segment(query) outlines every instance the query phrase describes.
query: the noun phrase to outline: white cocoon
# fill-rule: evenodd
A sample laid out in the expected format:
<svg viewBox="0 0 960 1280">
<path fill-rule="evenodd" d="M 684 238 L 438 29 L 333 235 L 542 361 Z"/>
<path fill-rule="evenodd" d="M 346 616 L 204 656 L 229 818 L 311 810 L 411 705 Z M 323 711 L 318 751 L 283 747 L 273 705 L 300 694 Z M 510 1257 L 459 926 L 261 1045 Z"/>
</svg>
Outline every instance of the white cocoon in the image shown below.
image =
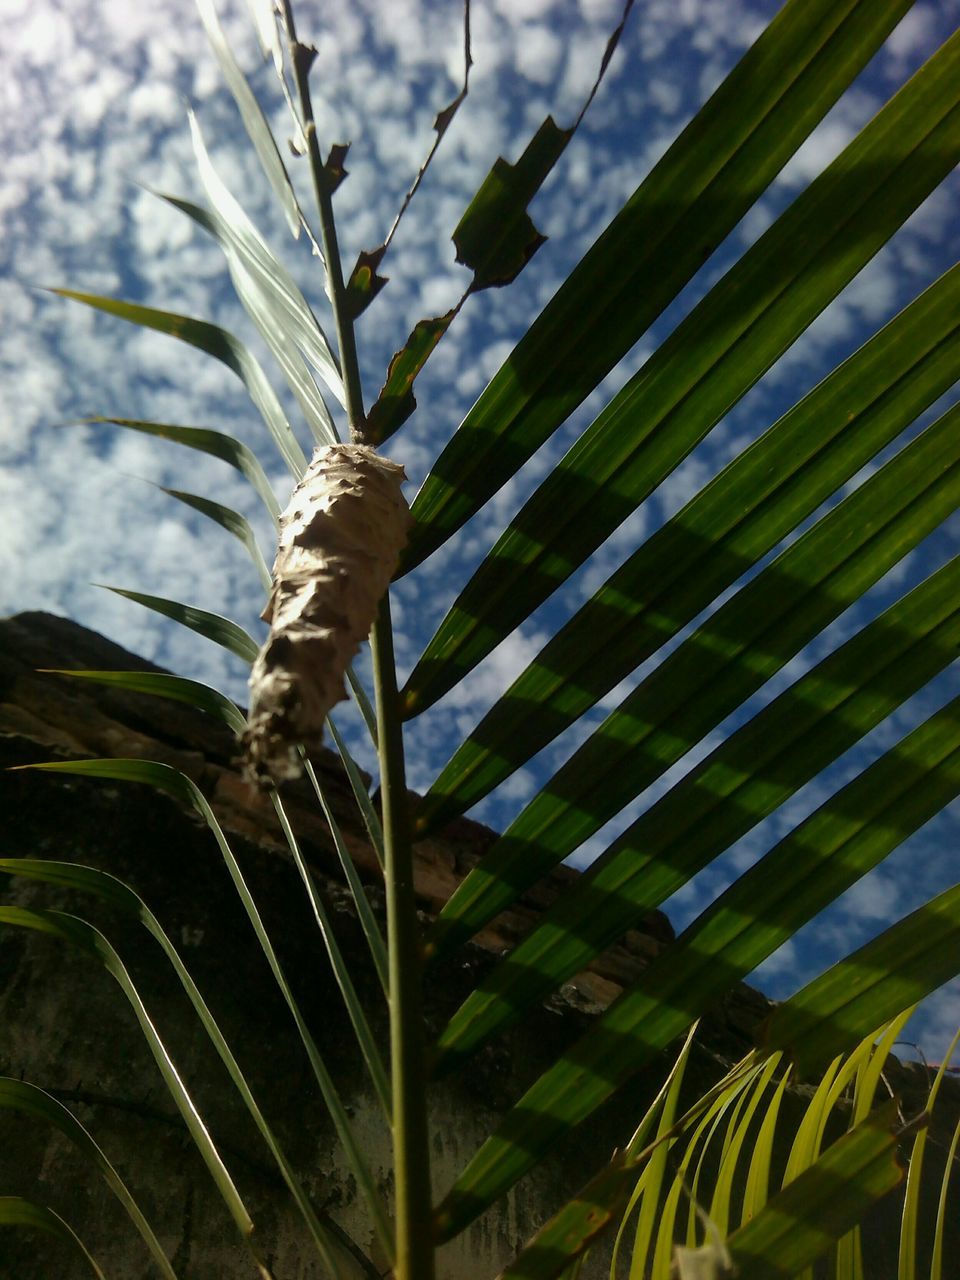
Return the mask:
<svg viewBox="0 0 960 1280">
<path fill-rule="evenodd" d="M 393 575 L 408 533 L 410 514 L 400 487 L 405 477 L 403 467 L 361 444 L 319 446 L 280 519 L 279 539 L 270 597 L 261 617 L 272 625 L 251 672 L 248 725 L 244 738 L 249 769 L 259 781 L 290 779 L 301 774 L 297 745 L 315 748 L 322 742 L 324 720 L 331 708 L 346 697 L 344 674 L 372 626 L 381 599 Z"/>
</svg>

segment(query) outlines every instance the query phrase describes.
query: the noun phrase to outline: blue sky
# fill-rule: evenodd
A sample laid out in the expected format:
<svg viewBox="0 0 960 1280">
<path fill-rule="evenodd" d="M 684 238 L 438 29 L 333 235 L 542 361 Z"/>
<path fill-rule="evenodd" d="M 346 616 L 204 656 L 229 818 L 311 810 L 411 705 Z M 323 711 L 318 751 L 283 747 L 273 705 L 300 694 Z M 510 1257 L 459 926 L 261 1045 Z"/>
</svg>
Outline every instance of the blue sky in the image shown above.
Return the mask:
<svg viewBox="0 0 960 1280">
<path fill-rule="evenodd" d="M 0 243 L 0 606 L 5 613 L 38 607 L 66 614 L 182 674 L 206 681 L 245 701 L 245 670 L 233 657 L 90 584 L 101 581 L 204 605 L 262 635 L 260 586 L 238 543 L 160 493 L 157 484 L 193 490 L 247 513 L 270 560 L 272 532 L 249 489 L 222 464 L 130 433 L 65 425 L 96 412 L 236 431 L 261 457 L 282 503 L 292 483 L 239 383 L 214 362 L 172 341 L 54 299 L 32 286 L 59 285 L 112 294 L 213 320 L 249 341 L 280 392 L 281 379 L 236 301 L 218 247 L 146 188 L 202 200 L 185 115 L 193 105 L 215 166 L 324 319 L 321 277 L 303 242 L 293 243 L 244 136 L 191 0 L 118 7 L 92 0 L 1 0 L 0 11 L 1 112 Z M 436 454 L 525 328 L 687 120 L 779 7 L 764 0 L 639 0 L 607 79 L 573 142 L 530 210 L 549 240 L 514 286 L 472 298 L 418 383 L 419 409 L 387 450 L 407 467 L 411 499 Z M 367 404 L 372 402 L 390 356 L 416 321 L 452 306 L 466 283 L 448 235 L 497 155 L 513 159 L 548 112 L 568 124 L 589 90 L 620 0 L 475 0 L 471 90 L 382 268 L 391 281 L 358 324 Z M 551 634 L 634 548 L 751 439 L 946 269 L 957 257 L 955 173 L 707 440 L 572 579 L 458 688 L 408 729 L 410 784 L 425 790 L 451 750 Z M 463 72 L 460 3 L 372 0 L 350 5 L 296 5 L 301 36 L 319 47 L 311 82 L 323 144 L 350 139 L 349 174 L 336 203 L 344 262 L 380 242 L 430 142 L 432 116 L 453 96 Z M 399 661 L 408 670 L 468 575 L 525 498 L 601 407 L 710 285 L 958 24 L 960 0 L 916 4 L 878 55 L 700 275 L 558 435 L 455 539 L 394 591 Z M 954 880 L 960 818 L 954 806 L 769 961 L 756 981 L 780 996 Z M 956 691 L 949 672 L 678 895 L 668 911 L 681 924 L 807 812 Z M 843 616 L 750 703 L 752 713 L 913 582 L 957 553 L 957 523 L 938 532 L 872 592 L 856 617 Z M 636 681 L 630 680 L 485 802 L 475 815 L 502 827 Z M 271 68 L 259 59 L 246 8 L 239 0 L 218 6 L 229 37 L 281 137 L 291 131 Z M 577 852 L 581 866 L 718 741 L 722 730 L 707 739 L 621 817 Z M 960 988 L 956 984 L 930 1003 L 917 1028 L 933 1058 L 960 1017 Z M 290 169 L 308 207 L 307 177 L 293 161 Z"/>
</svg>

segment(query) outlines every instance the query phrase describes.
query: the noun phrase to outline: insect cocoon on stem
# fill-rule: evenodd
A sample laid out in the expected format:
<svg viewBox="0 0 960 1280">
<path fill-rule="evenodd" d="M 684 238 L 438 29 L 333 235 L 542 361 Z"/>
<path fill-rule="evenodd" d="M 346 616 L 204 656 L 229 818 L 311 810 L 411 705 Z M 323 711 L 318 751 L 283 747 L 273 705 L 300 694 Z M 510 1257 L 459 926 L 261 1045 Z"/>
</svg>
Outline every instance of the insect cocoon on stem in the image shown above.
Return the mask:
<svg viewBox="0 0 960 1280">
<path fill-rule="evenodd" d="M 271 593 L 262 616 L 272 627 L 251 671 L 248 725 L 244 738 L 249 772 L 261 783 L 295 778 L 302 772 L 297 747 L 316 748 L 322 743 L 324 719 L 334 705 L 345 698 L 345 671 L 369 633 L 407 537 L 411 515 L 400 487 L 405 477 L 403 467 L 361 444 L 319 446 L 281 518 Z"/>
</svg>

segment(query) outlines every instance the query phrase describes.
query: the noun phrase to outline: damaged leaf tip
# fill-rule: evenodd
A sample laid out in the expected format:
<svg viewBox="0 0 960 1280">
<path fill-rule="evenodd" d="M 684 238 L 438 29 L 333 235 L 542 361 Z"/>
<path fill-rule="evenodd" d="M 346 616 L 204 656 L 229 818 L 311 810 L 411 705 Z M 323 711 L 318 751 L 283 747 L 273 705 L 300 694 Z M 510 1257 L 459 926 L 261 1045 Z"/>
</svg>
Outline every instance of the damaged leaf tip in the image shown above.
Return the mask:
<svg viewBox="0 0 960 1280">
<path fill-rule="evenodd" d="M 300 776 L 299 744 L 313 749 L 322 743 L 324 719 L 335 704 L 346 697 L 343 674 L 367 636 L 406 541 L 411 516 L 401 488 L 405 476 L 403 467 L 362 444 L 320 446 L 280 519 L 279 541 L 270 596 L 262 616 L 272 627 L 251 671 L 249 723 L 244 736 L 248 774 L 259 783 L 278 782 Z"/>
</svg>

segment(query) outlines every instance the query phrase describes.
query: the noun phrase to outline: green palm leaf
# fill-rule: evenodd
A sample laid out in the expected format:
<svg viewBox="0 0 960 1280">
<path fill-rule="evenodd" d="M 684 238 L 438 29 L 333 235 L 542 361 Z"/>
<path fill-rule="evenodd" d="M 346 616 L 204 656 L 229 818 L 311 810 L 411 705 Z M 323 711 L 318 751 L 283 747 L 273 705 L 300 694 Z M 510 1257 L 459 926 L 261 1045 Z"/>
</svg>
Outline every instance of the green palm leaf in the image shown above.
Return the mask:
<svg viewBox="0 0 960 1280">
<path fill-rule="evenodd" d="M 813 512 L 954 383 L 960 359 L 960 268 L 956 266 L 761 436 L 631 556 L 606 584 L 553 638 L 457 750 L 432 787 L 417 817 L 418 830 L 425 831 L 473 805 L 599 700 Z"/>
<path fill-rule="evenodd" d="M 238 539 L 247 551 L 257 571 L 265 591 L 269 591 L 272 582 L 272 578 L 249 522 L 244 516 L 233 509 L 205 497 L 177 489 L 160 486 L 163 492 L 211 519 Z"/>
<path fill-rule="evenodd" d="M 120 986 L 132 1007 L 166 1085 L 240 1233 L 256 1257 L 263 1276 L 270 1276 L 259 1259 L 253 1240 L 254 1224 L 237 1189 L 218 1152 L 194 1103 L 155 1028 L 125 967 L 109 941 L 96 929 L 85 921 L 58 911 L 0 906 L 0 924 L 29 929 L 69 942 L 91 958 L 98 960 Z"/>
<path fill-rule="evenodd" d="M 712 288 L 583 433 L 509 525 L 428 644 L 398 696 L 388 600 L 382 602 L 371 647 L 376 686 L 383 830 L 360 773 L 337 738 L 370 837 L 382 854 L 388 921 L 387 945 L 315 772 L 310 770 L 390 1004 L 389 1100 L 386 1073 L 281 804 L 277 803 L 395 1141 L 396 1231 L 221 828 L 197 786 L 173 769 L 143 761 L 83 761 L 47 767 L 162 787 L 204 815 L 285 998 L 361 1189 L 382 1251 L 402 1280 L 426 1280 L 435 1241 L 446 1241 L 469 1224 L 727 990 L 960 793 L 960 700 L 952 701 L 846 785 L 748 870 L 641 973 L 639 979 L 528 1090 L 479 1149 L 433 1214 L 432 1232 L 420 961 L 445 959 L 739 711 L 739 726 L 623 831 L 509 955 L 492 966 L 442 1030 L 429 1061 L 436 1076 L 460 1067 L 653 908 L 662 904 L 955 660 L 960 645 L 960 557 L 941 567 L 796 680 L 750 720 L 748 700 L 960 507 L 960 405 L 951 409 L 844 496 L 843 489 L 954 384 L 960 354 L 960 268 L 952 270 L 765 432 L 629 559 L 553 639 L 481 723 L 439 776 L 418 819 L 420 835 L 483 798 L 705 610 L 707 618 L 646 676 L 535 795 L 457 890 L 433 927 L 420 930 L 414 898 L 400 720 L 430 707 L 535 610 L 654 492 L 876 254 L 960 160 L 960 31 L 949 40 Z M 909 0 L 791 0 L 671 147 L 531 327 L 440 455 L 417 498 L 402 573 L 416 567 L 479 509 L 567 419 L 663 313 L 762 194 L 910 7 Z M 699 1198 L 709 1204 L 716 1240 L 677 1261 L 715 1274 L 728 1257 L 722 1235 L 735 1217 L 734 1184 L 768 1090 L 775 1115 L 790 1076 L 847 1049 L 960 968 L 960 897 L 943 894 L 816 980 L 769 1019 L 759 1047 L 678 1122 L 678 1076 L 641 1125 L 642 1134 L 522 1254 L 508 1275 L 577 1275 L 585 1248 L 628 1195 L 630 1178 L 645 1179 L 634 1270 L 668 1276 L 674 1220 L 695 1249 Z M 291 5 L 282 5 L 300 116 L 295 131 L 308 152 L 326 252 L 342 373 L 302 295 L 213 169 L 192 117 L 195 152 L 212 211 L 183 200 L 171 201 L 221 243 L 239 296 L 269 343 L 317 440 L 331 437 L 332 424 L 310 364 L 343 399 L 356 441 L 380 440 L 412 406 L 411 379 L 450 317 L 414 329 L 415 345 L 392 366 L 381 411 L 365 421 L 353 325 L 357 279 L 344 286 L 332 210 L 347 148 L 335 145 L 324 165 L 306 79 L 316 53 L 297 39 Z M 856 1236 L 844 1236 L 899 1176 L 886 1113 L 859 1126 L 819 1161 L 825 1121 L 840 1091 L 856 1078 L 854 1121 L 870 1107 L 886 1046 L 900 1023 L 889 1025 L 875 1053 L 868 1040 L 828 1068 L 799 1133 L 787 1173 L 800 1176 L 767 1206 L 773 1128 L 765 1116 L 748 1174 L 749 1220 L 726 1242 L 743 1275 L 776 1276 L 807 1268 L 841 1236 L 833 1258 L 838 1280 L 855 1280 L 860 1265 Z M 566 138 L 549 120 L 515 165 L 496 167 L 455 234 L 476 285 L 505 281 L 539 244 L 524 207 Z M 232 335 L 208 323 L 90 294 L 63 295 L 197 345 L 241 377 L 297 476 L 305 459 L 268 380 Z M 292 229 L 304 223 L 264 117 L 220 31 L 212 0 L 198 0 L 204 24 Z M 136 592 L 119 592 L 207 636 L 250 663 L 257 645 L 240 627 L 207 611 Z M 252 480 L 276 517 L 276 502 L 252 454 L 198 429 L 122 422 L 225 458 Z M 239 537 L 267 575 L 246 520 L 210 497 L 171 493 Z M 237 729 L 239 711 L 210 691 L 161 682 L 152 689 L 206 708 Z M 680 1165 L 692 1188 L 686 1212 L 680 1178 L 660 1208 L 670 1143 L 693 1131 Z M 275 21 L 257 9 L 260 44 L 284 78 Z M 712 613 L 716 600 L 785 540 L 801 534 Z M 490 219 L 496 183 L 530 183 Z M 42 912 L 31 927 L 70 930 Z M 803 525 L 834 495 L 843 496 L 806 530 Z M 637 1151 L 658 1120 L 660 1145 Z"/>
<path fill-rule="evenodd" d="M 318 1216 L 291 1164 L 262 1113 L 235 1058 L 194 981 L 162 926 L 143 901 L 126 884 L 109 874 L 93 868 L 47 859 L 43 860 L 0 858 L 0 869 L 8 873 L 92 894 L 128 916 L 138 920 L 159 944 L 174 971 L 274 1159 L 318 1249 L 334 1276 L 338 1276 L 335 1241 Z M 22 1083 L 0 1080 L 0 1105 L 4 1105 L 4 1091 L 19 1085 L 21 1089 L 33 1088 Z M 96 673 L 100 675 L 125 675 L 138 673 Z M 47 1119 L 57 1123 L 57 1114 L 50 1114 Z"/>
<path fill-rule="evenodd" d="M 223 249 L 236 294 L 279 365 L 298 403 L 315 441 L 320 444 L 334 443 L 338 438 L 332 417 L 292 336 L 287 330 L 287 316 L 281 311 L 276 298 L 265 291 L 263 275 L 259 272 L 254 277 L 248 260 L 241 252 L 225 227 L 221 217 L 189 200 L 166 193 L 156 191 L 157 196 L 189 217 L 215 239 Z"/>
<path fill-rule="evenodd" d="M 719 609 L 614 711 L 520 814 L 448 901 L 435 927 L 433 945 L 441 953 L 462 942 L 604 824 L 754 692 L 960 504 L 960 408 L 949 411 Z M 797 722 L 789 693 L 721 749 L 718 761 L 739 759 L 737 741 L 755 743 L 757 731 L 781 734 L 780 743 L 789 741 Z M 778 740 L 769 737 L 745 771 L 752 773 Z M 843 678 L 850 689 L 858 687 L 857 668 L 846 668 Z M 824 718 L 832 717 L 833 694 L 823 706 Z M 860 643 L 869 648 L 872 631 Z"/>
<path fill-rule="evenodd" d="M 812 815 L 733 885 L 659 957 L 586 1039 L 554 1073 L 575 1076 L 582 1088 L 610 1091 L 618 1060 L 630 1073 L 663 1049 L 722 993 L 748 974 L 782 942 L 960 792 L 960 704 L 955 703 L 932 718 Z M 775 1013 L 763 1036 L 766 1048 L 787 1048 L 803 1068 L 814 1066 L 859 1040 L 876 1022 L 921 997 L 960 970 L 960 951 L 956 946 L 958 890 L 952 890 L 872 943 L 817 979 Z M 466 1005 L 444 1034 L 448 1044 L 456 1045 L 456 1031 L 474 1043 L 480 1034 L 470 1023 Z M 592 1062 L 603 1067 L 599 1086 L 582 1078 Z M 541 1105 L 547 1091 L 537 1087 L 528 1104 L 530 1112 Z M 815 1029 L 819 1038 L 807 1047 L 804 1034 Z M 616 1024 L 616 1033 L 603 1034 L 608 1019 Z M 522 1123 L 523 1103 L 514 1119 Z"/>
<path fill-rule="evenodd" d="M 384 1068 L 350 973 L 333 931 L 332 924 L 278 794 L 274 789 L 271 798 L 295 864 L 303 882 L 360 1046 L 378 1096 L 389 1115 L 389 1095 Z M 241 738 L 246 727 L 245 717 L 233 701 L 205 684 L 164 673 L 84 670 L 59 670 L 54 674 L 166 698 L 192 706 L 214 716 Z M 312 765 L 305 760 L 306 768 L 322 807 L 382 984 L 386 990 L 386 955 L 380 930 L 337 823 Z M 155 922 L 151 916 L 143 920 L 154 933 Z M 99 880 L 91 886 L 102 892 Z"/>
<path fill-rule="evenodd" d="M 407 706 L 420 710 L 446 691 L 553 592 L 676 467 L 870 259 L 960 159 L 960 36 L 957 32 L 727 274 L 611 402 L 522 509 L 457 600 L 411 676 L 406 691 Z"/>
<path fill-rule="evenodd" d="M 240 472 L 254 488 L 276 525 L 279 517 L 280 508 L 263 468 L 256 457 L 246 445 L 226 434 L 208 429 L 111 417 L 92 417 L 84 421 L 93 424 L 109 424 L 166 439 L 223 460 Z"/>
<path fill-rule="evenodd" d="M 197 0 L 197 7 L 209 41 L 217 58 L 224 78 L 234 97 L 246 130 L 255 148 L 262 167 L 279 200 L 289 228 L 295 239 L 305 223 L 271 129 L 226 40 L 212 0 Z M 262 41 L 268 35 L 265 21 L 261 18 L 257 22 L 258 35 Z M 276 59 L 275 36 L 270 43 Z"/>
<path fill-rule="evenodd" d="M 341 404 L 345 394 L 337 365 L 320 326 L 300 290 L 223 183 L 209 159 L 195 116 L 189 113 L 189 125 L 199 172 L 213 209 L 208 210 L 188 200 L 157 191 L 159 197 L 191 218 L 218 242 L 225 255 L 235 292 L 283 371 L 317 443 L 334 443 L 338 438 L 334 422 L 303 357 L 307 356 Z"/>
<path fill-rule="evenodd" d="M 236 890 L 276 982 L 293 1018 L 328 1111 L 357 1181 L 362 1190 L 382 1247 L 389 1251 L 392 1245 L 379 1189 L 373 1179 L 342 1101 L 311 1033 L 300 1011 L 255 902 L 250 893 L 239 865 L 214 813 L 200 789 L 190 778 L 168 765 L 152 761 L 128 759 L 90 759 L 22 766 L 27 768 L 121 781 L 143 783 L 163 791 L 182 804 L 197 811 L 206 823 L 217 842 Z"/>
<path fill-rule="evenodd" d="M 250 665 L 256 658 L 259 647 L 250 635 L 236 623 L 212 612 L 165 598 L 131 590 L 100 584 L 114 593 L 170 618 L 230 651 Z"/>
<path fill-rule="evenodd" d="M 152 329 L 185 342 L 218 359 L 240 378 L 261 415 L 284 461 L 295 478 L 299 479 L 306 467 L 306 459 L 279 401 L 260 365 L 240 340 L 222 328 L 205 321 L 136 304 L 119 299 L 58 288 L 52 292 L 143 327 Z"/>
<path fill-rule="evenodd" d="M 246 719 L 233 701 L 218 691 L 199 682 L 162 672 L 136 671 L 115 671 L 84 669 L 45 669 L 46 673 L 150 695 L 159 696 L 191 706 L 215 717 L 239 736 L 245 729 Z"/>
<path fill-rule="evenodd" d="M 546 952 L 593 954 L 674 891 L 740 835 L 951 661 L 960 642 L 960 559 L 920 585 L 745 726 L 626 831 L 507 961 L 517 970 L 522 956 L 545 946 Z M 441 1211 L 443 1237 L 455 1233 L 523 1174 L 560 1133 L 581 1121 L 640 1067 L 656 1040 L 647 1021 L 652 1009 L 641 988 L 619 999 L 588 1034 L 549 1069 L 518 1103 L 464 1171 Z M 685 995 L 679 1012 L 658 992 L 652 1013 L 658 1021 L 678 1017 L 660 1046 L 668 1044 L 696 1014 Z M 511 1016 L 505 1000 L 496 1012 L 505 1023 Z M 464 1013 L 454 1031 L 459 1037 L 469 1024 Z M 452 1055 L 453 1031 L 442 1048 Z M 953 949 L 954 967 L 960 967 L 960 950 Z M 882 1020 L 871 1015 L 866 1029 Z"/>
<path fill-rule="evenodd" d="M 415 527 L 405 564 L 408 569 L 430 554 L 514 474 L 628 351 L 752 205 L 910 7 L 909 0 L 844 0 L 790 0 L 663 158 L 562 287 L 492 381 L 436 463 L 414 505 Z"/>
<path fill-rule="evenodd" d="M 36 1229 L 63 1239 L 70 1245 L 98 1280 L 106 1280 L 106 1276 L 75 1232 L 61 1216 L 48 1207 L 18 1196 L 0 1196 L 0 1226 L 18 1226 Z"/>
<path fill-rule="evenodd" d="M 247 275 L 269 300 L 272 311 L 284 332 L 289 335 L 321 376 L 340 404 L 344 404 L 344 390 L 338 367 L 326 337 L 311 308 L 290 274 L 272 251 L 253 223 L 220 178 L 210 160 L 194 115 L 190 113 L 191 134 L 202 180 L 216 214 L 213 230 L 225 248 L 229 245 Z"/>
<path fill-rule="evenodd" d="M 853 1043 L 864 1028 L 921 999 L 953 977 L 960 968 L 960 886 L 954 886 L 931 900 L 810 983 L 776 1010 L 769 1021 L 763 1037 L 765 1046 L 782 1048 L 804 1073 L 816 1067 Z"/>
<path fill-rule="evenodd" d="M 897 1146 L 903 1132 L 897 1123 L 896 1102 L 892 1101 L 834 1144 L 813 1166 L 770 1201 L 760 1213 L 731 1236 L 727 1244 L 737 1274 L 747 1280 L 787 1280 L 824 1254 L 832 1244 L 862 1218 L 870 1207 L 902 1182 L 904 1170 L 897 1158 Z"/>
<path fill-rule="evenodd" d="M 167 1280 L 177 1280 L 176 1274 L 147 1220 L 122 1179 L 97 1143 L 77 1118 L 64 1105 L 40 1088 L 25 1081 L 0 1076 L 0 1108 L 11 1109 L 54 1126 L 95 1166 L 128 1215 L 144 1241 L 160 1274 Z M 3 860 L 4 869 L 9 869 L 9 860 Z"/>
</svg>

